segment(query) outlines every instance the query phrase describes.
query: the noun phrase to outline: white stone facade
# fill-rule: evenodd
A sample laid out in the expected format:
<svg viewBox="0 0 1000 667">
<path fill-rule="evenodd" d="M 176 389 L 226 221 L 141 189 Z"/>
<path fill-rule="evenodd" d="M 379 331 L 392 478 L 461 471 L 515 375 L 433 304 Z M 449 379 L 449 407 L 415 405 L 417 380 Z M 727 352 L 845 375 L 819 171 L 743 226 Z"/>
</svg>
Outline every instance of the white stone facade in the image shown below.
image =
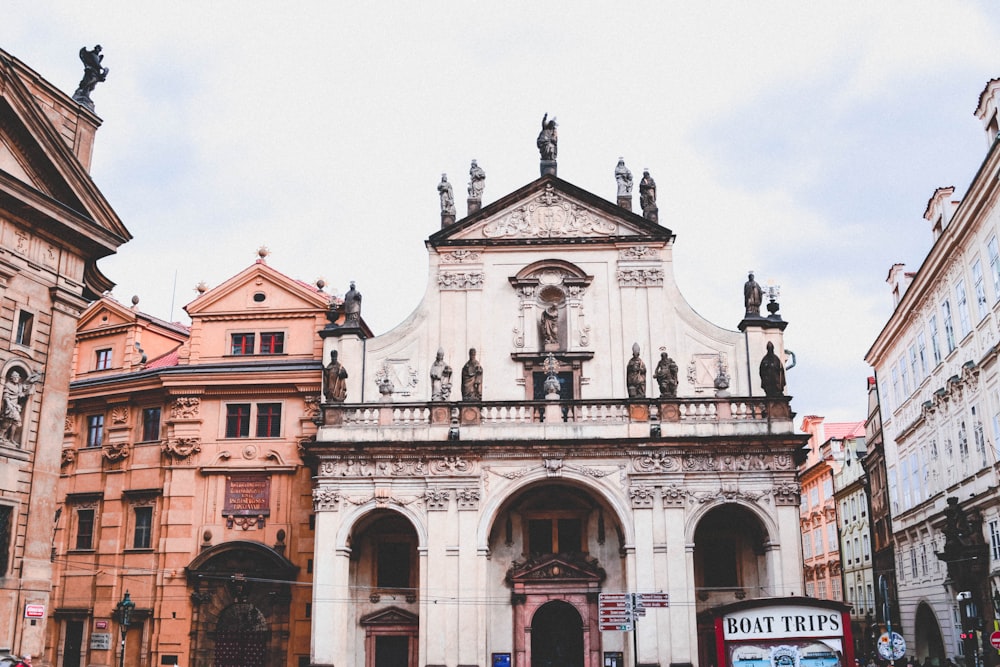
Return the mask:
<svg viewBox="0 0 1000 667">
<path fill-rule="evenodd" d="M 305 443 L 318 471 L 313 492 L 316 522 L 312 649 L 314 665 L 372 666 L 376 655 L 398 655 L 410 665 L 490 665 L 495 654 L 510 654 L 512 665 L 525 666 L 566 653 L 583 665 L 603 665 L 606 652 L 622 652 L 628 664 L 706 663 L 712 659 L 709 607 L 749 597 L 801 594 L 802 574 L 795 453 L 805 438 L 795 435 L 787 397 L 763 397 L 758 371 L 768 341 L 781 353 L 784 324 L 778 317 L 746 318 L 735 332 L 702 320 L 681 296 L 672 277 L 673 232 L 552 176 L 545 176 L 428 238 L 430 269 L 426 297 L 408 319 L 384 335 L 368 339 L 348 328 L 324 330 L 324 360 L 335 350 L 348 373 L 346 402 L 326 401 L 316 442 Z M 637 657 L 629 633 L 600 630 L 599 593 L 662 592 L 670 595 L 670 607 L 650 609 L 637 623 Z M 453 375 L 449 400 L 432 400 L 430 369 L 439 348 Z M 661 397 L 654 374 L 662 351 L 677 363 L 677 396 Z M 482 366 L 481 397 L 462 399 L 463 369 L 473 347 Z M 627 377 L 635 343 L 646 368 L 644 389 L 630 398 Z M 560 397 L 546 400 L 541 386 L 551 370 L 561 382 Z M 743 318 L 738 282 L 734 289 L 734 322 Z M 542 321 L 545 311 L 556 314 L 554 327 Z"/>
</svg>

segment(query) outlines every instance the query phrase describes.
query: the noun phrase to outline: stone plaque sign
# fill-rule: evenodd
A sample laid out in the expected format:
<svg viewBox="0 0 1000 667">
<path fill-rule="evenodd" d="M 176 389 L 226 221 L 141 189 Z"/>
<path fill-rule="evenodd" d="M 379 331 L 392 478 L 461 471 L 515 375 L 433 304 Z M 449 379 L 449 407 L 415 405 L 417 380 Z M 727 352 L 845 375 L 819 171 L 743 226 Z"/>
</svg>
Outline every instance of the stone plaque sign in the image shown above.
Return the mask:
<svg viewBox="0 0 1000 667">
<path fill-rule="evenodd" d="M 111 633 L 92 633 L 90 637 L 90 650 L 109 650 L 111 646 Z"/>
<path fill-rule="evenodd" d="M 242 474 L 227 476 L 226 481 L 225 498 L 223 512 L 223 516 L 270 516 L 270 476 L 260 474 Z"/>
</svg>

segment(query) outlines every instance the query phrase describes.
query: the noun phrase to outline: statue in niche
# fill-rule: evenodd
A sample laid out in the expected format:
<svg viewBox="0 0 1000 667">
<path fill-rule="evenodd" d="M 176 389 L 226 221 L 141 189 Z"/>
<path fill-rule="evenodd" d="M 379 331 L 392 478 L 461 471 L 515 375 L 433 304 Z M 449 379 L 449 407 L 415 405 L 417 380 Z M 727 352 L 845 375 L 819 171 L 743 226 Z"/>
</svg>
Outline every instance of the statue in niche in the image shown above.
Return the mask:
<svg viewBox="0 0 1000 667">
<path fill-rule="evenodd" d="M 752 270 L 748 275 L 748 279 L 744 286 L 745 317 L 760 317 L 760 308 L 762 301 L 762 290 L 759 284 L 755 280 Z"/>
<path fill-rule="evenodd" d="M 782 397 L 785 386 L 785 372 L 782 363 L 774 351 L 774 343 L 769 341 L 766 346 L 767 351 L 760 364 L 759 370 L 761 381 L 761 386 L 767 397 Z"/>
<path fill-rule="evenodd" d="M 84 66 L 84 75 L 72 97 L 77 102 L 93 111 L 94 105 L 90 95 L 98 83 L 106 81 L 110 69 L 101 65 L 104 57 L 101 53 L 102 47 L 98 44 L 91 51 L 82 46 L 79 52 L 79 56 Z"/>
<path fill-rule="evenodd" d="M 646 394 L 646 377 L 647 373 L 645 364 L 640 357 L 640 348 L 637 342 L 632 345 L 632 357 L 627 365 L 626 372 L 626 381 L 629 398 L 645 398 Z"/>
<path fill-rule="evenodd" d="M 351 281 L 349 290 L 344 297 L 344 305 L 345 319 L 343 327 L 356 327 L 360 326 L 360 319 L 362 295 L 356 288 L 355 281 Z"/>
<path fill-rule="evenodd" d="M 21 370 L 15 368 L 9 372 L 4 386 L 0 411 L 0 440 L 19 446 L 23 419 L 23 411 L 29 397 L 34 391 L 34 385 L 40 378 L 40 374 L 33 374 L 24 379 Z"/>
<path fill-rule="evenodd" d="M 536 144 L 540 152 L 541 160 L 550 161 L 555 161 L 557 158 L 557 148 L 558 140 L 556 119 L 548 120 L 547 113 L 543 116 L 541 125 L 542 129 L 537 139 Z"/>
<path fill-rule="evenodd" d="M 557 345 L 559 341 L 559 314 L 556 304 L 551 304 L 543 310 L 541 314 L 541 330 L 543 342 L 546 346 Z"/>
<path fill-rule="evenodd" d="M 486 175 L 484 170 L 478 165 L 476 160 L 472 160 L 469 173 L 470 177 L 470 181 L 468 187 L 468 195 L 470 199 L 482 200 L 483 193 L 485 188 Z"/>
<path fill-rule="evenodd" d="M 462 382 L 461 388 L 463 401 L 473 401 L 482 399 L 482 383 L 483 369 L 476 357 L 477 354 L 475 348 L 470 348 L 469 353 L 469 359 L 463 367 L 461 376 Z"/>
<path fill-rule="evenodd" d="M 431 401 L 445 401 L 449 400 L 452 387 L 451 379 L 452 375 L 452 371 L 451 366 L 444 362 L 444 352 L 442 348 L 439 348 L 434 362 L 430 368 L 431 390 Z"/>
<path fill-rule="evenodd" d="M 654 377 L 659 385 L 660 393 L 660 397 L 676 397 L 676 392 L 678 385 L 678 367 L 675 361 L 670 358 L 667 352 L 662 352 L 660 361 L 657 366 L 654 372 Z"/>
<path fill-rule="evenodd" d="M 633 177 L 631 171 L 625 166 L 624 158 L 620 158 L 614 172 L 617 184 L 617 195 L 620 197 L 631 197 L 633 186 Z"/>
<path fill-rule="evenodd" d="M 648 169 L 645 169 L 639 185 L 640 195 L 640 207 L 646 217 L 657 208 L 656 201 L 657 197 L 655 180 L 651 177 Z"/>
<path fill-rule="evenodd" d="M 332 350 L 330 354 L 330 363 L 324 370 L 324 394 L 328 402 L 345 402 L 347 393 L 346 381 L 348 374 L 346 370 L 338 359 L 338 350 Z"/>
<path fill-rule="evenodd" d="M 456 215 L 456 210 L 452 186 L 447 179 L 447 174 L 442 173 L 441 182 L 437 185 L 437 190 L 440 196 L 441 214 Z"/>
</svg>

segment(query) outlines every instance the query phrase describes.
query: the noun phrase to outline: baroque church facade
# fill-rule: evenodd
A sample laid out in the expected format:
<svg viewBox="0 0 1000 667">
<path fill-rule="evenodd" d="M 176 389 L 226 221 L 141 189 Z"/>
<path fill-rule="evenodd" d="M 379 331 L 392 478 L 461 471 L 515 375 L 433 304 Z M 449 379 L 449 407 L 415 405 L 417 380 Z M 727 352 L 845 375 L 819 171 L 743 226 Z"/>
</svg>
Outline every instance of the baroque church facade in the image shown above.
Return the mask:
<svg viewBox="0 0 1000 667">
<path fill-rule="evenodd" d="M 743 305 L 735 298 L 735 330 L 702 319 L 681 295 L 673 277 L 674 232 L 658 222 L 653 181 L 647 172 L 640 184 L 642 215 L 632 212 L 631 173 L 619 162 L 619 199 L 612 203 L 561 179 L 543 121 L 540 178 L 482 207 L 482 172 L 473 165 L 468 216 L 456 221 L 450 184 L 442 177 L 442 228 L 426 240 L 429 268 L 425 297 L 410 317 L 389 332 L 371 338 L 351 323 L 361 304 L 355 288 L 345 296 L 346 321 L 323 331 L 324 390 L 316 436 L 303 444 L 314 471 L 315 568 L 313 573 L 311 659 L 314 666 L 469 665 L 707 665 L 715 663 L 711 608 L 738 600 L 803 594 L 797 468 L 806 437 L 795 434 L 790 403 L 784 388 L 784 327 L 773 299 L 762 316 L 760 288 L 750 275 Z M 662 606 L 641 610 L 631 631 L 623 631 L 607 600 L 634 593 L 656 597 Z"/>
</svg>

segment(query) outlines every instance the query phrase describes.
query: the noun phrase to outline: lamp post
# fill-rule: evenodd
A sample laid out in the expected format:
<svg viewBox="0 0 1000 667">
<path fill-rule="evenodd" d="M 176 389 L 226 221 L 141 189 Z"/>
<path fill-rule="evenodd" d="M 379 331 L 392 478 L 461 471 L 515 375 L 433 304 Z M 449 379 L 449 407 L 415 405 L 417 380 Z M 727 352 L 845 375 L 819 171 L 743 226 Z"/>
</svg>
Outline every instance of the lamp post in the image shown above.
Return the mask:
<svg viewBox="0 0 1000 667">
<path fill-rule="evenodd" d="M 132 614 L 136 605 L 130 598 L 129 592 L 127 590 L 124 597 L 116 606 L 116 611 L 117 619 L 121 627 L 120 658 L 120 667 L 124 667 L 125 659 L 126 636 L 130 623 Z"/>
</svg>

